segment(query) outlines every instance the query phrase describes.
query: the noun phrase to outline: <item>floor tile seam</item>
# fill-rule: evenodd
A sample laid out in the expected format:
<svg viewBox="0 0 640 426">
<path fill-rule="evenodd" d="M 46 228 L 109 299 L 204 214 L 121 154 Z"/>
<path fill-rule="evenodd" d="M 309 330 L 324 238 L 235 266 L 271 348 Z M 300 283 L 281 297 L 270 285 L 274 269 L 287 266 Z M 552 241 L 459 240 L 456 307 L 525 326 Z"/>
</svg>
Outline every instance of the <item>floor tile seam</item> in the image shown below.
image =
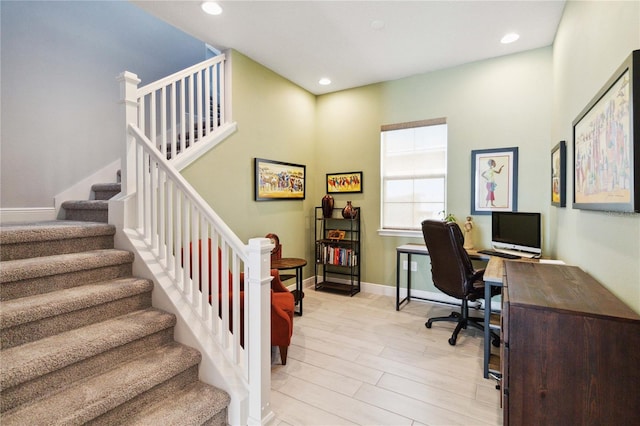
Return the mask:
<svg viewBox="0 0 640 426">
<path fill-rule="evenodd" d="M 314 407 L 316 409 L 328 414 L 329 415 L 334 417 L 338 417 L 343 420 L 350 423 L 354 424 L 358 424 L 342 416 L 337 414 L 334 412 L 327 411 L 327 410 L 314 404 L 311 404 L 303 400 L 299 399 L 294 396 L 290 394 L 279 391 L 275 391 L 285 396 L 286 397 L 293 399 L 299 402 L 300 404 L 307 405 Z"/>
<path fill-rule="evenodd" d="M 395 375 L 391 373 L 385 373 L 386 375 L 398 377 L 400 379 L 410 381 L 418 385 L 427 387 L 438 393 L 445 393 L 451 395 L 452 400 L 460 401 L 462 399 L 469 402 L 471 405 L 482 402 L 473 397 L 468 397 L 441 387 L 431 385 L 427 383 L 416 381 L 406 377 Z M 444 409 L 451 410 L 451 408 L 437 404 L 437 403 L 421 400 L 407 394 L 399 392 L 387 386 L 384 386 L 384 383 L 380 383 L 383 378 L 382 376 L 376 387 L 404 396 L 408 398 Z M 482 405 L 486 405 L 489 409 L 493 407 L 483 402 Z"/>
<path fill-rule="evenodd" d="M 456 407 L 455 411 L 449 407 L 445 407 L 432 402 L 417 399 L 412 397 L 405 394 L 400 393 L 392 389 L 387 388 L 380 386 L 374 386 L 386 391 L 393 393 L 397 395 L 401 398 L 407 398 L 411 400 L 415 401 L 420 404 L 424 404 L 436 408 L 440 410 L 444 410 L 452 413 L 452 417 L 460 417 L 461 415 L 467 418 L 472 418 L 464 413 L 460 413 L 460 407 Z M 393 414 L 405 417 L 413 421 L 420 421 L 401 413 L 390 410 L 386 408 L 377 406 L 370 403 L 360 398 L 356 395 L 354 398 L 361 402 L 366 403 L 370 405 L 375 406 L 379 409 L 385 410 Z M 482 424 L 491 425 L 491 423 L 487 423 L 481 420 L 479 420 Z M 454 394 L 452 395 L 457 398 L 455 399 L 459 400 L 460 395 Z M 442 391 L 442 389 L 436 388 L 437 391 Z"/>
<path fill-rule="evenodd" d="M 410 380 L 416 382 L 420 384 L 428 385 L 437 389 L 448 391 L 447 387 L 438 387 L 430 385 L 428 382 L 421 380 L 416 380 L 411 378 L 408 373 L 405 375 L 399 374 L 395 372 L 384 370 L 377 370 L 385 374 L 389 374 L 398 377 Z M 437 374 L 437 378 L 442 381 L 446 381 L 446 379 L 450 379 L 451 377 L 450 375 L 444 374 L 439 371 L 433 370 L 429 370 L 422 368 L 413 366 L 409 364 L 404 364 L 414 368 L 418 368 L 428 375 Z M 454 395 L 460 395 L 458 392 Z M 448 377 L 442 377 L 446 375 Z M 368 366 L 370 368 L 374 368 L 369 366 Z"/>
<path fill-rule="evenodd" d="M 338 411 L 329 411 L 320 404 L 317 404 L 315 400 L 312 402 L 305 400 L 300 399 L 288 393 L 285 393 L 281 391 L 277 391 L 280 393 L 290 398 L 294 399 L 302 404 L 311 406 L 318 410 L 322 411 L 334 417 L 338 417 L 350 423 L 361 424 L 339 414 L 338 415 Z M 355 400 L 372 407 L 376 409 L 383 410 L 395 414 L 383 408 L 378 407 L 372 404 L 362 401 L 350 396 L 344 396 L 346 397 Z M 336 392 L 333 390 L 325 387 L 308 381 L 295 378 L 298 380 L 300 380 L 322 388 L 331 392 Z"/>
<path fill-rule="evenodd" d="M 353 376 L 346 375 L 339 371 L 334 370 L 329 368 L 325 365 L 319 363 L 315 364 L 311 362 L 307 362 L 309 361 L 296 358 L 294 354 L 289 353 L 288 357 L 289 356 L 301 363 L 308 364 L 313 366 L 319 368 L 330 371 L 333 373 L 357 380 L 365 382 L 365 381 Z M 336 359 L 341 362 L 350 362 L 356 364 L 355 362 L 347 361 L 342 360 L 331 355 L 326 354 L 322 353 L 320 354 L 331 357 Z M 368 367 L 364 367 L 370 370 L 374 373 L 378 373 L 382 374 L 383 373 L 379 370 Z M 364 366 L 358 365 L 359 368 Z M 375 381 L 379 380 L 378 376 Z"/>
<path fill-rule="evenodd" d="M 331 392 L 336 393 L 348 397 L 353 398 L 353 396 L 357 391 L 357 390 L 361 388 L 366 382 L 353 378 L 345 376 L 341 376 L 353 380 L 360 382 L 358 389 L 351 394 L 342 392 L 326 386 L 323 384 L 300 377 L 293 375 L 289 375 L 297 380 L 310 384 L 314 386 L 317 386 Z"/>
</svg>

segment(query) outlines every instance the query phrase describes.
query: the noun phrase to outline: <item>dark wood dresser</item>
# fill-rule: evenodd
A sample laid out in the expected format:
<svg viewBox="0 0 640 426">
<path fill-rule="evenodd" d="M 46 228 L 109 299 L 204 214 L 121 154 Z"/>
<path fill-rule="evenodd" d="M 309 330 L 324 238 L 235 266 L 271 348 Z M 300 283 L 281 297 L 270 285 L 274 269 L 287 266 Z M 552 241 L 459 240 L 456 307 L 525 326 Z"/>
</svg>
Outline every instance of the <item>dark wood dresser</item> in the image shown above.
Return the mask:
<svg viewBox="0 0 640 426">
<path fill-rule="evenodd" d="M 640 424 L 640 316 L 584 271 L 574 266 L 505 261 L 505 278 L 503 290 L 501 363 L 504 425 L 625 425 Z"/>
</svg>

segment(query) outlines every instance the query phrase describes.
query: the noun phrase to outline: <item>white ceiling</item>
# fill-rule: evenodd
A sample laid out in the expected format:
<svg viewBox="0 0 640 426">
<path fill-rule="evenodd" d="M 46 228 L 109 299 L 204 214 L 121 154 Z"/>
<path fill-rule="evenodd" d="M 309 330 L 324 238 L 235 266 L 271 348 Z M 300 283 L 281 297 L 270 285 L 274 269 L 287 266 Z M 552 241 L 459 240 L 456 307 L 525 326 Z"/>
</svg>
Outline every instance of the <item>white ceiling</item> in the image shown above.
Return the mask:
<svg viewBox="0 0 640 426">
<path fill-rule="evenodd" d="M 131 0 L 139 7 L 193 36 L 221 50 L 233 48 L 311 92 L 321 94 L 414 75 L 490 58 L 552 45 L 566 1 L 365 1 L 219 1 L 224 11 L 220 16 L 206 15 L 200 8 L 201 1 L 165 1 Z M 521 37 L 516 43 L 501 45 L 500 40 L 507 32 L 518 32 Z M 327 87 L 317 84 L 320 77 L 329 77 L 333 83 Z M 373 21 L 383 21 L 383 29 L 372 28 Z"/>
</svg>

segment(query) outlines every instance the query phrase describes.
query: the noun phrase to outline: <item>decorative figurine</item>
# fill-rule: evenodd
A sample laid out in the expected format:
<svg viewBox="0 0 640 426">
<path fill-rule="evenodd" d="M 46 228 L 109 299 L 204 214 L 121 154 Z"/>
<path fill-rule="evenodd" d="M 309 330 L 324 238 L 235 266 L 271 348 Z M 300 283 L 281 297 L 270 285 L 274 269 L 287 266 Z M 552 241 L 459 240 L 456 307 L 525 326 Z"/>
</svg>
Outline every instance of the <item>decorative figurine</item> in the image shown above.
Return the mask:
<svg viewBox="0 0 640 426">
<path fill-rule="evenodd" d="M 474 248 L 474 244 L 473 239 L 472 230 L 474 226 L 472 220 L 471 216 L 467 216 L 466 221 L 463 226 L 464 232 L 464 242 L 463 247 L 467 250 L 472 249 Z"/>
</svg>

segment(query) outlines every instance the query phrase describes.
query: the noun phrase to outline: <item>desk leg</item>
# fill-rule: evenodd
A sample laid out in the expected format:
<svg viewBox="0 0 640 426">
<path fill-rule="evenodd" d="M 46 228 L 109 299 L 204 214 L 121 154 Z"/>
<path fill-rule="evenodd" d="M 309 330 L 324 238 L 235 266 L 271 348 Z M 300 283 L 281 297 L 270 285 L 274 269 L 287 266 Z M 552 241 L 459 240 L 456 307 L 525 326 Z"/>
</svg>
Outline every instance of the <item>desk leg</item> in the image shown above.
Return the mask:
<svg viewBox="0 0 640 426">
<path fill-rule="evenodd" d="M 396 268 L 396 311 L 399 311 L 400 307 L 405 301 L 409 303 L 411 296 L 410 297 L 411 289 L 411 271 L 409 266 L 407 269 L 407 295 L 401 301 L 400 296 L 400 273 L 402 265 L 401 264 L 401 252 L 397 251 Z M 411 253 L 406 253 L 408 258 L 407 264 L 411 266 Z"/>
<path fill-rule="evenodd" d="M 411 299 L 411 264 L 412 254 L 408 252 L 407 257 L 407 294 L 406 298 L 408 304 L 409 303 Z"/>
<path fill-rule="evenodd" d="M 399 251 L 397 252 L 396 267 L 396 311 L 399 311 L 400 303 L 400 269 L 401 255 Z"/>
<path fill-rule="evenodd" d="M 483 373 L 484 378 L 489 378 L 489 364 L 491 339 L 490 338 L 490 325 L 491 303 L 491 285 L 486 281 L 484 289 L 485 293 L 484 297 L 485 301 L 484 318 L 484 375 Z"/>
</svg>

